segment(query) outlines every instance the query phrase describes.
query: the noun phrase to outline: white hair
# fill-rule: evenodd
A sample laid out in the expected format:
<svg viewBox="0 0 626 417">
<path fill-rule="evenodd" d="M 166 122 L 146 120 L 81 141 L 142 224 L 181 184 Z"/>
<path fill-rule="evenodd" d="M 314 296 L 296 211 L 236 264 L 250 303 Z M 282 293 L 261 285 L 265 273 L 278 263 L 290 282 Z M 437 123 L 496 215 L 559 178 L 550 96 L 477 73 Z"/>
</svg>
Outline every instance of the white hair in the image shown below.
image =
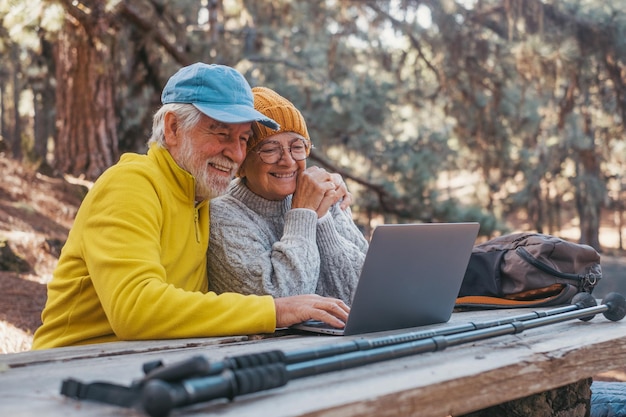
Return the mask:
<svg viewBox="0 0 626 417">
<path fill-rule="evenodd" d="M 152 134 L 148 141 L 148 147 L 153 143 L 155 143 L 162 148 L 167 149 L 164 130 L 165 118 L 166 113 L 171 112 L 176 115 L 179 125 L 183 132 L 186 132 L 196 125 L 200 120 L 202 114 L 196 107 L 191 104 L 183 103 L 170 103 L 162 106 L 154 115 L 153 120 Z"/>
</svg>

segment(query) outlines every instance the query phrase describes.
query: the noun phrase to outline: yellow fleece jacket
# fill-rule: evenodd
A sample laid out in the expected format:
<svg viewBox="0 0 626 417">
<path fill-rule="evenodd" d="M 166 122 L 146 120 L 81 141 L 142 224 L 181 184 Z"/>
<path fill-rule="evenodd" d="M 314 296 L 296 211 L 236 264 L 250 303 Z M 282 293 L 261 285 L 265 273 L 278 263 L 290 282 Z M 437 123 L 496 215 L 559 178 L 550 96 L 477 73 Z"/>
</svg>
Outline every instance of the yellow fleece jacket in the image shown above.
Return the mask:
<svg viewBox="0 0 626 417">
<path fill-rule="evenodd" d="M 164 339 L 218 336 L 272 332 L 276 329 L 274 300 L 268 296 L 248 296 L 232 293 L 218 295 L 208 291 L 206 264 L 209 230 L 209 210 L 207 201 L 195 204 L 195 179 L 175 163 L 168 151 L 153 145 L 146 155 L 126 154 L 97 180 L 80 207 L 48 288 L 48 299 L 42 315 L 43 324 L 34 334 L 33 349 L 38 349 L 125 340 Z"/>
</svg>

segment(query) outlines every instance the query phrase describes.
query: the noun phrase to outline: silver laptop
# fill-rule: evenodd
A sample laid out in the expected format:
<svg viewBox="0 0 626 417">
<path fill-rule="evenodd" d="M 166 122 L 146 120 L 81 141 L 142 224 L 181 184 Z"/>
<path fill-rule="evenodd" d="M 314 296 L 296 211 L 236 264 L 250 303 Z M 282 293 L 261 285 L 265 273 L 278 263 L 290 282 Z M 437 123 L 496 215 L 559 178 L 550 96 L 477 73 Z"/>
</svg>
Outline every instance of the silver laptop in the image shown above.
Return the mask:
<svg viewBox="0 0 626 417">
<path fill-rule="evenodd" d="M 450 319 L 479 229 L 478 222 L 460 223 L 388 224 L 377 226 L 373 233 L 353 300 L 350 313 L 344 329 L 336 329 L 322 322 L 310 321 L 291 326 L 295 329 L 335 335 L 350 335 L 414 327 L 446 322 Z"/>
</svg>

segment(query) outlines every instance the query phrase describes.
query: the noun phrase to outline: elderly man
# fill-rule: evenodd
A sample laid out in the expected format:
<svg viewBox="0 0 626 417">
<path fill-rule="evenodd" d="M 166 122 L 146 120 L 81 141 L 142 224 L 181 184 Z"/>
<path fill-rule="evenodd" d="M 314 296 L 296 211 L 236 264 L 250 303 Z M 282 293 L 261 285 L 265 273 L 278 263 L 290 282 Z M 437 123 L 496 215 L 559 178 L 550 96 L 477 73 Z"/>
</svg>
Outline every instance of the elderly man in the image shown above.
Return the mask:
<svg viewBox="0 0 626 417">
<path fill-rule="evenodd" d="M 217 295 L 207 289 L 206 257 L 209 233 L 209 199 L 224 193 L 246 154 L 246 144 L 252 133 L 251 122 L 256 121 L 276 130 L 279 125 L 254 109 L 252 90 L 242 75 L 230 67 L 198 63 L 183 68 L 171 77 L 162 93 L 163 105 L 155 115 L 147 155 L 126 154 L 97 180 L 80 207 L 48 289 L 48 300 L 42 315 L 43 325 L 35 332 L 33 348 L 37 349 L 125 340 L 163 339 L 265 333 L 309 319 L 321 320 L 340 328 L 347 317 L 348 307 L 338 299 L 321 297 L 313 294 L 279 298 L 231 293 Z"/>
</svg>

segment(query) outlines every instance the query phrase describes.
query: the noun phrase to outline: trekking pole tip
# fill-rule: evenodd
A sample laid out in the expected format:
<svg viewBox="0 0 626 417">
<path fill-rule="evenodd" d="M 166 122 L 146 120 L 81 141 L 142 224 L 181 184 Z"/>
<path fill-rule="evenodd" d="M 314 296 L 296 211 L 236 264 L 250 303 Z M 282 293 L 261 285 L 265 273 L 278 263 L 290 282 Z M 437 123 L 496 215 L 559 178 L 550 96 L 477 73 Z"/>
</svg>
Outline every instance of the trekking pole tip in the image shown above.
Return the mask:
<svg viewBox="0 0 626 417">
<path fill-rule="evenodd" d="M 608 310 L 603 313 L 606 318 L 612 321 L 619 321 L 626 316 L 626 299 L 620 294 L 616 292 L 610 292 L 603 300 L 603 304 L 605 304 L 608 306 Z"/>
<path fill-rule="evenodd" d="M 576 305 L 577 309 L 583 309 L 597 306 L 596 298 L 587 292 L 580 292 L 574 296 L 571 302 L 572 305 Z M 591 315 L 580 318 L 581 321 L 589 321 L 595 317 L 595 315 Z"/>
</svg>

